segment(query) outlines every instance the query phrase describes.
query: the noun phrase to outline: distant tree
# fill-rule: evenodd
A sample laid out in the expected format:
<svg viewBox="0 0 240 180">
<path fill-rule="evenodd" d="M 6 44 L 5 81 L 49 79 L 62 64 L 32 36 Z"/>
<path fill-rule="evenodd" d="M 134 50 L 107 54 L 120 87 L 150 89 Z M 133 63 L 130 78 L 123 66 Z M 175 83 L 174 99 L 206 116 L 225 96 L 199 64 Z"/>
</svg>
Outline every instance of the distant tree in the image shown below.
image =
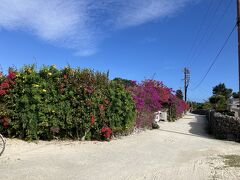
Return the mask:
<svg viewBox="0 0 240 180">
<path fill-rule="evenodd" d="M 228 109 L 227 102 L 227 101 L 224 96 L 218 96 L 220 97 L 218 103 L 216 105 L 216 110 L 219 111 L 224 111 Z"/>
<path fill-rule="evenodd" d="M 129 79 L 118 78 L 118 77 L 112 80 L 113 81 L 114 81 L 118 83 L 122 84 L 126 87 L 136 86 L 134 85 L 136 85 L 136 81 L 128 80 Z"/>
<path fill-rule="evenodd" d="M 183 92 L 180 90 L 176 90 L 176 95 L 179 99 L 183 100 Z"/>
<path fill-rule="evenodd" d="M 210 97 L 209 100 L 209 101 L 212 106 L 212 108 L 218 111 L 222 111 L 227 110 L 227 100 L 225 96 L 221 95 L 214 95 Z"/>
<path fill-rule="evenodd" d="M 232 93 L 232 89 L 226 87 L 224 83 L 221 83 L 213 87 L 212 91 L 213 95 L 210 97 L 209 97 L 208 101 L 204 102 L 202 108 L 205 109 L 215 109 L 215 110 L 220 112 L 223 111 L 227 111 L 228 109 L 228 101 L 231 96 L 236 96 L 237 93 Z"/>
<path fill-rule="evenodd" d="M 208 110 L 213 109 L 212 104 L 208 101 L 201 102 L 197 102 L 191 101 L 193 102 L 188 102 L 189 105 L 190 103 L 190 105 L 193 110 L 197 110 L 201 109 Z"/>
<path fill-rule="evenodd" d="M 209 99 L 209 102 L 214 105 L 217 104 L 220 99 L 220 97 L 216 95 L 213 95 L 215 96 L 211 96 Z"/>
<path fill-rule="evenodd" d="M 213 95 L 217 96 L 221 95 L 225 97 L 226 100 L 230 98 L 232 94 L 232 91 L 234 90 L 230 89 L 226 88 L 226 87 L 224 83 L 220 83 L 220 84 L 214 87 L 213 88 L 213 92 L 212 90 L 213 94 Z"/>
<path fill-rule="evenodd" d="M 207 102 L 204 102 L 202 107 L 204 108 L 202 109 L 212 109 L 212 106 L 210 102 L 206 101 Z"/>
<path fill-rule="evenodd" d="M 232 95 L 233 98 L 239 98 L 239 92 L 237 93 L 238 92 L 233 92 Z"/>
</svg>

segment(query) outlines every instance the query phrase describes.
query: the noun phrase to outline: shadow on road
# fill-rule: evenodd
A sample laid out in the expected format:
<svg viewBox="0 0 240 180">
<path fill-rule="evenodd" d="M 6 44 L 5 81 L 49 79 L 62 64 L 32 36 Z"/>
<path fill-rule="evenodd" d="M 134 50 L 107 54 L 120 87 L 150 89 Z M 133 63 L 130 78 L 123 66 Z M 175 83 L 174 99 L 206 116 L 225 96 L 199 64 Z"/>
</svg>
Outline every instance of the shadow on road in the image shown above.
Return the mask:
<svg viewBox="0 0 240 180">
<path fill-rule="evenodd" d="M 189 114 L 187 116 L 180 120 L 181 121 L 190 121 L 187 123 L 190 127 L 190 129 L 185 131 L 185 132 L 176 131 L 171 129 L 172 130 L 166 129 L 158 129 L 161 131 L 172 133 L 183 135 L 190 136 L 201 137 L 203 138 L 214 139 L 214 138 L 210 136 L 207 132 L 207 121 L 205 117 L 205 115 L 201 115 Z"/>
<path fill-rule="evenodd" d="M 187 124 L 189 124 L 191 128 L 190 127 L 189 133 L 193 134 L 194 135 L 202 136 L 203 137 L 209 138 L 213 139 L 212 138 L 207 132 L 207 121 L 205 115 L 192 115 L 196 118 L 195 119 L 194 121 L 191 121 Z"/>
</svg>

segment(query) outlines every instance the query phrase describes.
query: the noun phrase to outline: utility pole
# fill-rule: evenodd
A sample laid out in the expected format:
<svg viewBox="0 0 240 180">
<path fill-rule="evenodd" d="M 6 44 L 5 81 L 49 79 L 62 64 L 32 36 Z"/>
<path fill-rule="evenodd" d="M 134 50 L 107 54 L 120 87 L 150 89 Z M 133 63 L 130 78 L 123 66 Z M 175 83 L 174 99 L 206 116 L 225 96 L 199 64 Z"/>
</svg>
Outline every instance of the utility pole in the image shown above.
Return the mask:
<svg viewBox="0 0 240 180">
<path fill-rule="evenodd" d="M 239 78 L 238 76 L 239 80 L 239 104 L 240 102 L 240 0 L 237 0 L 237 20 L 238 34 L 238 66 Z M 239 117 L 240 115 L 240 106 L 239 108 Z"/>
<path fill-rule="evenodd" d="M 187 101 L 187 90 L 189 85 L 190 77 L 190 73 L 189 68 L 188 70 L 185 66 L 184 71 L 184 100 Z"/>
</svg>

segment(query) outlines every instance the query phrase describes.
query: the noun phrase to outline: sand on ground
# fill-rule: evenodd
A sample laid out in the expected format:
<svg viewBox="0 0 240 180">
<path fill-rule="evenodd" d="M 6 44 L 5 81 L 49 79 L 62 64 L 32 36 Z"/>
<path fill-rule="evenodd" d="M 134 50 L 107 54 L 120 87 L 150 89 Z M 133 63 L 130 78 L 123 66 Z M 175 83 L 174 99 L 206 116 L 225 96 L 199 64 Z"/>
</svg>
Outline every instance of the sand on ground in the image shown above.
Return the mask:
<svg viewBox="0 0 240 180">
<path fill-rule="evenodd" d="M 17 180 L 52 179 L 72 179 L 89 180 L 93 179 L 102 180 L 114 179 L 127 180 L 155 179 L 164 180 L 186 180 L 225 179 L 240 179 L 240 169 L 226 166 L 221 156 L 231 154 L 240 155 L 240 144 L 233 142 L 214 139 L 205 132 L 206 120 L 204 116 L 189 114 L 183 118 L 175 122 L 161 122 L 159 130 L 148 130 L 143 132 L 107 142 L 99 142 L 93 141 L 89 142 L 69 141 L 50 141 L 52 142 L 40 141 L 37 143 L 31 143 L 15 139 L 7 139 L 6 149 L 4 153 L 0 158 L 0 179 L 8 180 L 11 179 Z"/>
</svg>

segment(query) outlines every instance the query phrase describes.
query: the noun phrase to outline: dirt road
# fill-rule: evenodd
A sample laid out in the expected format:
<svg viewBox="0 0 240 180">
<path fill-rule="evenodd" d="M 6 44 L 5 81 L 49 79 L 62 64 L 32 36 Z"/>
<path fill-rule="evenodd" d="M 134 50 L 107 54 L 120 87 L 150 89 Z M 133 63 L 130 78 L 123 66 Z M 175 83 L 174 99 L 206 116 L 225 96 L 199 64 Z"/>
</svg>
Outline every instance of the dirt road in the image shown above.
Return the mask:
<svg viewBox="0 0 240 180">
<path fill-rule="evenodd" d="M 240 179 L 240 170 L 235 167 L 225 167 L 224 160 L 221 155 L 240 155 L 240 144 L 227 141 L 216 140 L 206 134 L 205 129 L 205 118 L 202 116 L 198 116 L 190 114 L 174 123 L 164 122 L 160 123 L 160 130 L 146 131 L 133 135 L 109 142 L 75 142 L 67 141 L 61 142 L 57 141 L 49 142 L 28 143 L 23 141 L 7 139 L 7 144 L 6 151 L 0 159 L 0 178 L 5 180 L 12 179 L 76 179 L 84 180 L 97 179 L 103 180 L 114 179 L 130 180 L 143 179 L 153 179 L 190 180 L 197 179 L 201 180 L 208 179 Z"/>
</svg>

